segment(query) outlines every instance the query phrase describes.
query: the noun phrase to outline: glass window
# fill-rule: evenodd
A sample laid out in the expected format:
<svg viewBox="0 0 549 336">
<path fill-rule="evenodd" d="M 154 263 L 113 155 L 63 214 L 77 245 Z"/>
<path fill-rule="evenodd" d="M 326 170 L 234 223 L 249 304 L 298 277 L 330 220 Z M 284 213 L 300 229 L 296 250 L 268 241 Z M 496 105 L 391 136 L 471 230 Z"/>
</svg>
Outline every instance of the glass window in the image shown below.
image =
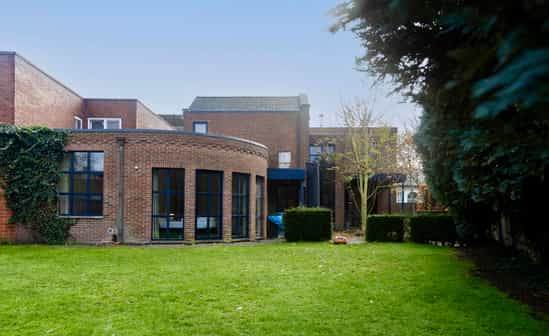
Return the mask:
<svg viewBox="0 0 549 336">
<path fill-rule="evenodd" d="M 319 145 L 310 145 L 309 150 L 310 157 L 310 161 L 313 162 L 319 160 L 322 153 L 322 147 Z"/>
<path fill-rule="evenodd" d="M 196 239 L 221 239 L 222 229 L 222 189 L 223 173 L 218 171 L 196 170 L 196 184 L 195 225 Z"/>
<path fill-rule="evenodd" d="M 122 122 L 120 118 L 88 118 L 88 128 L 91 129 L 121 129 L 121 122 Z"/>
<path fill-rule="evenodd" d="M 89 128 L 92 129 L 103 129 L 105 128 L 104 124 L 104 120 L 89 120 Z"/>
<path fill-rule="evenodd" d="M 249 182 L 250 178 L 248 174 L 233 173 L 232 178 L 232 237 L 237 239 L 240 238 L 248 238 L 249 224 Z"/>
<path fill-rule="evenodd" d="M 202 122 L 193 122 L 193 132 L 196 133 L 207 134 L 208 132 L 208 123 L 206 122 L 200 121 Z"/>
<path fill-rule="evenodd" d="M 325 149 L 325 153 L 327 154 L 331 154 L 335 153 L 335 148 L 336 148 L 335 144 L 331 143 L 327 143 L 329 144 L 326 144 Z"/>
<path fill-rule="evenodd" d="M 290 168 L 291 166 L 291 152 L 279 152 L 278 154 L 279 168 Z"/>
<path fill-rule="evenodd" d="M 103 216 L 103 180 L 104 154 L 101 152 L 66 152 L 61 166 L 62 172 L 58 185 L 58 210 L 60 215 L 65 216 Z"/>
<path fill-rule="evenodd" d="M 74 117 L 74 129 L 82 129 L 82 119 L 78 117 Z"/>
<path fill-rule="evenodd" d="M 264 238 L 263 232 L 265 212 L 264 210 L 265 190 L 264 178 L 260 176 L 256 176 L 256 211 L 255 215 L 256 235 L 257 238 Z"/>
<path fill-rule="evenodd" d="M 152 240 L 184 240 L 184 211 L 185 169 L 153 168 L 152 199 Z"/>
</svg>

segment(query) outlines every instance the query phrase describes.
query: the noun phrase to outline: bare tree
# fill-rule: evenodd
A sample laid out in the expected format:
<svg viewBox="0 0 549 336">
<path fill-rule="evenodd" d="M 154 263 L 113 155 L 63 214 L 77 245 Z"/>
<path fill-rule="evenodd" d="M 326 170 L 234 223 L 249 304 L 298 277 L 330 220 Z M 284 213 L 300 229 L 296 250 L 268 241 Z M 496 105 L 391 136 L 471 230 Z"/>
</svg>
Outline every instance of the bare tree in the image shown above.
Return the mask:
<svg viewBox="0 0 549 336">
<path fill-rule="evenodd" d="M 374 113 L 373 103 L 357 99 L 353 104 L 344 104 L 341 111 L 342 121 L 346 129 L 345 149 L 336 155 L 336 167 L 338 171 L 345 179 L 349 183 L 356 181 L 358 193 L 353 200 L 359 209 L 362 229 L 365 235 L 367 229 L 368 211 L 368 202 L 376 194 L 376 189 L 369 191 L 368 182 L 375 173 L 392 173 L 396 171 L 398 166 L 396 153 L 397 143 L 397 134 L 395 128 L 387 127 L 375 127 L 382 124 L 380 116 Z"/>
</svg>

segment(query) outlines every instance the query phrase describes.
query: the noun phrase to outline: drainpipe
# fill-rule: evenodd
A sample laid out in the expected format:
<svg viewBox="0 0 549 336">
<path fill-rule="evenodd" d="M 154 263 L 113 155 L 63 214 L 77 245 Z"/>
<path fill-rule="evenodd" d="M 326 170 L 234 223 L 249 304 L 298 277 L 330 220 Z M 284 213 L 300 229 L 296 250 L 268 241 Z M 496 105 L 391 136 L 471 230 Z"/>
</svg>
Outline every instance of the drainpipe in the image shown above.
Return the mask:
<svg viewBox="0 0 549 336">
<path fill-rule="evenodd" d="M 117 223 L 117 235 L 119 243 L 124 243 L 124 227 L 123 223 L 124 209 L 124 150 L 125 138 L 121 137 L 117 137 L 116 140 L 118 147 L 118 163 L 119 161 L 117 176 L 117 182 L 118 204 L 116 221 Z"/>
</svg>

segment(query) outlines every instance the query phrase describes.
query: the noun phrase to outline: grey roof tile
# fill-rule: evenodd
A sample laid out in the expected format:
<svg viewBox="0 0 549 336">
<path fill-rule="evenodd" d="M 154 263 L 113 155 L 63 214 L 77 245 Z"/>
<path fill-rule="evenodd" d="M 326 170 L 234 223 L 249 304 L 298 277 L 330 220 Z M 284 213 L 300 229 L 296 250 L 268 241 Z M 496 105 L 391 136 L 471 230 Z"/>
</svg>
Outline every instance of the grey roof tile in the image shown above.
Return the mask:
<svg viewBox="0 0 549 336">
<path fill-rule="evenodd" d="M 234 96 L 230 97 L 206 97 L 200 96 L 195 98 L 188 110 L 192 112 L 287 112 L 300 111 L 301 105 L 308 104 L 307 100 L 305 96 L 272 96 L 238 97 Z"/>
</svg>

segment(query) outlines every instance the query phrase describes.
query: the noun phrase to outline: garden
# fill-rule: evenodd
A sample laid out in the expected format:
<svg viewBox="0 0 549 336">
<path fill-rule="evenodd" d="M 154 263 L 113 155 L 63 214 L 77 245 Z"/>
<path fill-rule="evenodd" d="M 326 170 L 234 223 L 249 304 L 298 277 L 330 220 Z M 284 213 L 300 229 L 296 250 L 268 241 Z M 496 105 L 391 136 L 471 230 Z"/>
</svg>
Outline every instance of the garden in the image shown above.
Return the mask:
<svg viewBox="0 0 549 336">
<path fill-rule="evenodd" d="M 127 246 L 99 247 L 29 245 L 23 246 L 0 246 L 0 322 L 0 335 L 320 335 L 541 335 L 549 332 L 547 322 L 531 317 L 528 307 L 513 300 L 471 273 L 473 265 L 468 261 L 457 257 L 453 248 L 407 243 L 373 243 L 341 246 L 322 242 L 263 243 L 246 246 L 226 245 L 206 245 L 187 247 L 133 247 Z"/>
</svg>

